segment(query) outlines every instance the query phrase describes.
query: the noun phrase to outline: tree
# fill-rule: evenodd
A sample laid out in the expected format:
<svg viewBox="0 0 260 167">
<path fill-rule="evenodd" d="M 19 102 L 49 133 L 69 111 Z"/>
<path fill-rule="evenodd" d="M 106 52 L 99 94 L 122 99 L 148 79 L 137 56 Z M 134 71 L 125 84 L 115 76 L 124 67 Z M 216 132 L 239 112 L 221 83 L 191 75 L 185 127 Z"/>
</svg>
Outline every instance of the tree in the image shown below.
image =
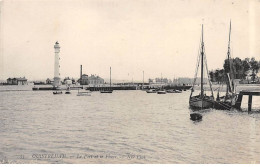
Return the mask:
<svg viewBox="0 0 260 167">
<path fill-rule="evenodd" d="M 242 79 L 243 72 L 244 68 L 243 70 L 243 64 L 241 59 L 237 57 L 234 59 L 233 60 L 233 66 L 231 68 L 233 67 L 234 73 L 234 78 L 238 79 Z"/>
<path fill-rule="evenodd" d="M 250 67 L 249 58 L 245 58 L 242 62 L 243 70 L 243 74 L 242 79 L 245 79 L 247 75 L 249 70 L 250 70 Z"/>
<path fill-rule="evenodd" d="M 230 71 L 230 61 L 229 63 L 228 59 L 225 59 L 223 67 L 224 67 L 225 73 L 229 73 Z"/>
<path fill-rule="evenodd" d="M 214 71 L 210 71 L 209 74 L 211 82 L 214 82 L 215 81 L 214 76 Z"/>
<path fill-rule="evenodd" d="M 255 80 L 257 72 L 258 74 L 259 67 L 260 67 L 258 62 L 256 61 L 254 57 L 252 58 L 251 59 L 249 63 L 250 63 L 250 68 L 252 71 L 252 76 L 251 74 L 253 82 L 255 81 Z"/>
</svg>

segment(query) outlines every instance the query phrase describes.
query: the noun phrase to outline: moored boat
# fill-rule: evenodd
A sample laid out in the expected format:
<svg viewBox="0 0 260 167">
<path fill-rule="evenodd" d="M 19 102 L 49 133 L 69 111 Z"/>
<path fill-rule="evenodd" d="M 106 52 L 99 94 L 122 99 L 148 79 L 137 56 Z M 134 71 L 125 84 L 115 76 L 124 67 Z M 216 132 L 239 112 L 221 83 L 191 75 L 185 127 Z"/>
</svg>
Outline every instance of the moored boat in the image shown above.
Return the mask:
<svg viewBox="0 0 260 167">
<path fill-rule="evenodd" d="M 168 90 L 165 92 L 170 93 L 182 93 L 182 91 L 180 90 L 176 90 L 172 89 L 174 90 Z"/>
<path fill-rule="evenodd" d="M 78 91 L 77 96 L 91 96 L 92 91 L 91 93 L 91 91 L 86 91 L 80 92 L 78 88 Z"/>
<path fill-rule="evenodd" d="M 78 92 L 77 96 L 91 96 L 91 92 Z"/>
<path fill-rule="evenodd" d="M 199 113 L 191 113 L 190 115 L 190 119 L 194 121 L 199 120 L 203 119 L 202 118 L 202 115 Z"/>
<path fill-rule="evenodd" d="M 61 90 L 60 86 L 57 86 L 52 88 L 56 91 L 53 91 L 54 96 L 55 95 L 58 94 L 62 94 L 62 90 Z"/>
<path fill-rule="evenodd" d="M 58 94 L 62 94 L 62 91 L 56 90 L 58 91 L 54 91 L 53 93 L 54 95 Z"/>
<path fill-rule="evenodd" d="M 190 108 L 196 109 L 200 109 L 213 108 L 214 104 L 214 97 L 211 85 L 211 83 L 208 78 L 208 80 L 210 84 L 211 94 L 211 96 L 206 95 L 206 94 L 203 87 L 204 81 L 203 73 L 204 71 L 204 63 L 205 63 L 207 71 L 207 75 L 208 74 L 208 70 L 206 61 L 206 57 L 204 49 L 203 32 L 203 24 L 202 26 L 202 35 L 200 52 L 198 61 L 197 63 L 195 75 L 193 84 L 190 97 L 189 100 L 189 104 Z M 201 75 L 200 90 L 200 94 L 195 96 L 193 96 L 194 89 L 195 83 L 196 85 L 197 73 L 199 68 L 199 64 L 201 67 Z"/>
<path fill-rule="evenodd" d="M 157 90 L 155 89 L 150 89 L 145 92 L 149 93 L 157 93 Z"/>
<path fill-rule="evenodd" d="M 218 89 L 218 92 L 217 97 L 215 103 L 215 109 L 224 110 L 229 110 L 235 105 L 236 97 L 235 89 L 234 78 L 233 65 L 230 53 L 230 46 L 231 28 L 231 22 L 230 20 L 229 37 L 228 45 L 227 58 L 229 68 L 229 72 L 226 72 L 226 78 L 225 76 L 226 86 L 226 92 L 225 96 L 221 96 L 220 98 L 219 91 L 221 89 Z"/>
<path fill-rule="evenodd" d="M 166 94 L 166 90 L 162 89 L 162 90 L 157 91 L 157 94 Z"/>
<path fill-rule="evenodd" d="M 100 93 L 112 93 L 114 91 L 112 90 L 101 90 Z"/>
</svg>

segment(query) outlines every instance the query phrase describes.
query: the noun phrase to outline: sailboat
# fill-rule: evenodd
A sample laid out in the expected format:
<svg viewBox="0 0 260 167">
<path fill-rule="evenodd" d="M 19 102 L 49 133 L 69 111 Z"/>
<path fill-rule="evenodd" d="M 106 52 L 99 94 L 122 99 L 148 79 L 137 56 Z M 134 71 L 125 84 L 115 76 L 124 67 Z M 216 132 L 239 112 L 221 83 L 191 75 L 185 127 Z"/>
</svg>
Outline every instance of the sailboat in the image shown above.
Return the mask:
<svg viewBox="0 0 260 167">
<path fill-rule="evenodd" d="M 236 97 L 234 81 L 234 75 L 232 62 L 230 54 L 230 46 L 231 28 L 231 22 L 230 20 L 229 36 L 228 47 L 227 56 L 229 68 L 229 73 L 226 73 L 226 92 L 225 96 L 220 97 L 219 94 L 219 90 L 218 88 L 218 92 L 215 104 L 215 108 L 218 109 L 225 110 L 229 110 L 235 105 Z"/>
<path fill-rule="evenodd" d="M 109 90 L 101 90 L 100 93 L 112 93 L 113 91 L 111 88 L 111 66 L 110 69 L 110 86 Z"/>
<path fill-rule="evenodd" d="M 206 95 L 203 85 L 204 81 L 203 75 L 204 69 L 204 63 L 205 63 L 207 71 L 207 75 L 208 74 L 208 70 L 206 60 L 205 50 L 204 46 L 203 35 L 203 24 L 202 26 L 202 35 L 201 46 L 199 54 L 199 58 L 197 63 L 195 75 L 193 84 L 192 89 L 189 100 L 189 104 L 190 108 L 197 109 L 203 109 L 212 108 L 214 105 L 214 97 L 210 81 L 209 80 L 211 92 L 211 96 Z M 201 81 L 200 94 L 195 96 L 193 96 L 194 88 L 196 82 L 197 74 L 199 66 L 199 61 L 201 64 L 200 63 L 201 69 Z"/>
<path fill-rule="evenodd" d="M 164 88 L 163 90 L 163 85 L 162 85 L 161 86 L 160 90 L 157 91 L 157 94 L 166 94 L 166 90 Z M 161 73 L 161 84 L 162 84 L 163 84 L 162 79 L 163 81 L 162 75 Z"/>
</svg>

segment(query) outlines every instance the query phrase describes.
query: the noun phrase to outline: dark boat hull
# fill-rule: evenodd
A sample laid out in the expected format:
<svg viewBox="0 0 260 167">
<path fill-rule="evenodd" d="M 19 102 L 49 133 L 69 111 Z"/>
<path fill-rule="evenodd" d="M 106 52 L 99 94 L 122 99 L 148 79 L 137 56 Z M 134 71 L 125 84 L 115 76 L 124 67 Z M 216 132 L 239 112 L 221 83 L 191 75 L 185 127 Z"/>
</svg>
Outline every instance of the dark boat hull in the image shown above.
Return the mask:
<svg viewBox="0 0 260 167">
<path fill-rule="evenodd" d="M 157 94 L 166 94 L 166 91 L 158 91 Z"/>
<path fill-rule="evenodd" d="M 202 115 L 198 113 L 191 113 L 190 115 L 190 119 L 194 121 L 199 120 L 203 119 L 202 118 Z"/>
<path fill-rule="evenodd" d="M 113 91 L 114 90 L 111 90 L 107 91 L 100 91 L 100 93 L 112 93 Z"/>
<path fill-rule="evenodd" d="M 232 106 L 231 102 L 220 101 L 216 101 L 214 105 L 214 108 L 220 110 L 231 110 Z"/>
<path fill-rule="evenodd" d="M 62 94 L 62 91 L 58 92 L 60 91 L 53 92 L 54 95 L 58 94 Z"/>
<path fill-rule="evenodd" d="M 170 93 L 182 93 L 182 91 L 180 90 L 168 90 L 165 92 Z"/>
</svg>

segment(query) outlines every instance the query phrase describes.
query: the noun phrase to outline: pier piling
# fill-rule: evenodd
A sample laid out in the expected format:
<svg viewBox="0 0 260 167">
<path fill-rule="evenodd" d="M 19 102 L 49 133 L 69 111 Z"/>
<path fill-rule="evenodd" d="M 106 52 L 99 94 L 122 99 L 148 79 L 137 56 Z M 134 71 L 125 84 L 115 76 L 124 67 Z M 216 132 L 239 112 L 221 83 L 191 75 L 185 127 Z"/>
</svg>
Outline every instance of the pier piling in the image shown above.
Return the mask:
<svg viewBox="0 0 260 167">
<path fill-rule="evenodd" d="M 251 111 L 252 109 L 252 97 L 255 96 L 260 96 L 260 91 L 258 90 L 259 91 L 254 90 L 256 91 L 248 90 L 243 90 L 241 91 L 240 91 L 237 99 L 235 104 L 235 108 L 237 109 L 241 109 L 241 104 L 243 96 L 243 95 L 247 95 L 249 96 L 248 101 L 248 111 Z"/>
</svg>

